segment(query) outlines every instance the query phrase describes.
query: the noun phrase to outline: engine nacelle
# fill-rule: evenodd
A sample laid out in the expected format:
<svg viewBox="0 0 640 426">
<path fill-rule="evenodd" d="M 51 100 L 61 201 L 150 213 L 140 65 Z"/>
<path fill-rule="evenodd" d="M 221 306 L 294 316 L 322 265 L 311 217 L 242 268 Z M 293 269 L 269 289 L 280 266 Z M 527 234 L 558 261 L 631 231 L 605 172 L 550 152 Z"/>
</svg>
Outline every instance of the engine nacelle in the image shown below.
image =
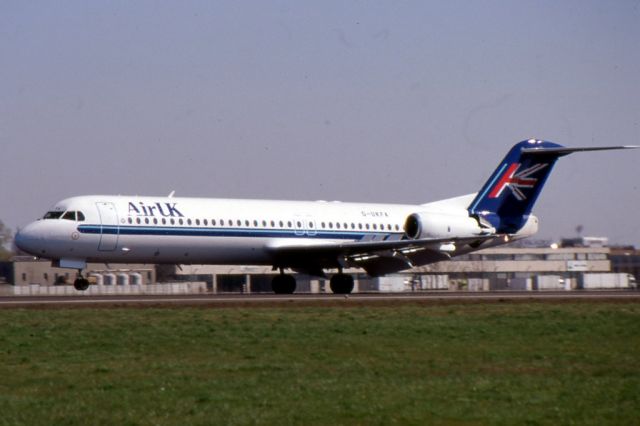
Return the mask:
<svg viewBox="0 0 640 426">
<path fill-rule="evenodd" d="M 489 234 L 492 231 L 479 225 L 478 221 L 472 217 L 459 215 L 452 215 L 436 212 L 421 212 L 414 213 L 407 217 L 404 227 L 407 236 L 412 239 L 433 238 L 454 238 L 459 237 L 463 238 Z"/>
</svg>

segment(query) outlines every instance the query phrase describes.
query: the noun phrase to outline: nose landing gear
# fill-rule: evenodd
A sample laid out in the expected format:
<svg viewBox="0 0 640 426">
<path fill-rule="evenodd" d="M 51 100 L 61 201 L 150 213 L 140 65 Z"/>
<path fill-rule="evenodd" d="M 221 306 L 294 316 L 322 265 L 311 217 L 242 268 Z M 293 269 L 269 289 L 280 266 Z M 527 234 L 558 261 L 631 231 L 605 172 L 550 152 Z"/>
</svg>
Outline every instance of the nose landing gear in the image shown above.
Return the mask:
<svg viewBox="0 0 640 426">
<path fill-rule="evenodd" d="M 75 279 L 74 284 L 74 288 L 77 290 L 82 291 L 86 291 L 89 287 L 89 281 L 85 278 L 84 278 L 82 274 L 82 270 L 79 270 L 79 274 L 78 278 Z"/>
</svg>

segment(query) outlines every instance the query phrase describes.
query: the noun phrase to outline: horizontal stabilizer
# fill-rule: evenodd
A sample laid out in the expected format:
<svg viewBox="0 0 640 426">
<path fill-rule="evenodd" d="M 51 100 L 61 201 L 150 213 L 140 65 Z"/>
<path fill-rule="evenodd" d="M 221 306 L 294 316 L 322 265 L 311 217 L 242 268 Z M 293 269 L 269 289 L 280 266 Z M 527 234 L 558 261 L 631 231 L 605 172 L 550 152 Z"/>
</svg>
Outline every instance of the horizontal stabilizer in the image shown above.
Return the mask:
<svg viewBox="0 0 640 426">
<path fill-rule="evenodd" d="M 556 156 L 562 156 L 570 154 L 574 152 L 599 151 L 612 150 L 629 149 L 633 149 L 640 148 L 637 146 L 628 145 L 626 146 L 617 146 L 595 147 L 578 147 L 574 148 L 566 147 L 544 147 L 522 148 L 521 151 L 522 153 L 531 154 L 552 154 Z"/>
</svg>

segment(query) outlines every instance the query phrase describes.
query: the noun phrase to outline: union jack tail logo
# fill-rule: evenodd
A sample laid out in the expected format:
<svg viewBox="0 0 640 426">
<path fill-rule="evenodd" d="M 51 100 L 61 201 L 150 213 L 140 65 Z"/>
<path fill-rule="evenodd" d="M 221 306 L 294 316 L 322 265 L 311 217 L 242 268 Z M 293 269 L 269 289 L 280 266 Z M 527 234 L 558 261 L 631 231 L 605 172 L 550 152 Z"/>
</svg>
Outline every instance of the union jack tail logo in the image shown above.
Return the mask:
<svg viewBox="0 0 640 426">
<path fill-rule="evenodd" d="M 548 166 L 548 163 L 540 163 L 518 172 L 521 164 L 517 163 L 512 163 L 489 194 L 489 198 L 497 198 L 501 196 L 505 188 L 509 188 L 511 192 L 517 200 L 522 201 L 528 199 L 522 190 L 524 188 L 533 188 L 538 180 L 537 178 L 529 177 L 532 175 Z"/>
</svg>

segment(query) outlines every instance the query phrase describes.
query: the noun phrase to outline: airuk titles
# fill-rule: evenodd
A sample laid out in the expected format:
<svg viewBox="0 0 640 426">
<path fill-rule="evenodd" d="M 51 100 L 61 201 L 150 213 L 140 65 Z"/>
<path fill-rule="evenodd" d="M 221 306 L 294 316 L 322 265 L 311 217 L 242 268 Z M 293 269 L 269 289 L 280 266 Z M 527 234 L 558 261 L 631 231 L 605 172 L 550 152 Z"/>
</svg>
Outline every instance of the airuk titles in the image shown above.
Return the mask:
<svg viewBox="0 0 640 426">
<path fill-rule="evenodd" d="M 184 217 L 184 215 L 180 212 L 176 206 L 177 203 L 173 203 L 165 202 L 166 203 L 157 202 L 153 204 L 147 204 L 140 202 L 137 204 L 129 201 L 128 208 L 128 214 L 130 215 L 152 217 L 160 216 L 165 217 Z"/>
</svg>

